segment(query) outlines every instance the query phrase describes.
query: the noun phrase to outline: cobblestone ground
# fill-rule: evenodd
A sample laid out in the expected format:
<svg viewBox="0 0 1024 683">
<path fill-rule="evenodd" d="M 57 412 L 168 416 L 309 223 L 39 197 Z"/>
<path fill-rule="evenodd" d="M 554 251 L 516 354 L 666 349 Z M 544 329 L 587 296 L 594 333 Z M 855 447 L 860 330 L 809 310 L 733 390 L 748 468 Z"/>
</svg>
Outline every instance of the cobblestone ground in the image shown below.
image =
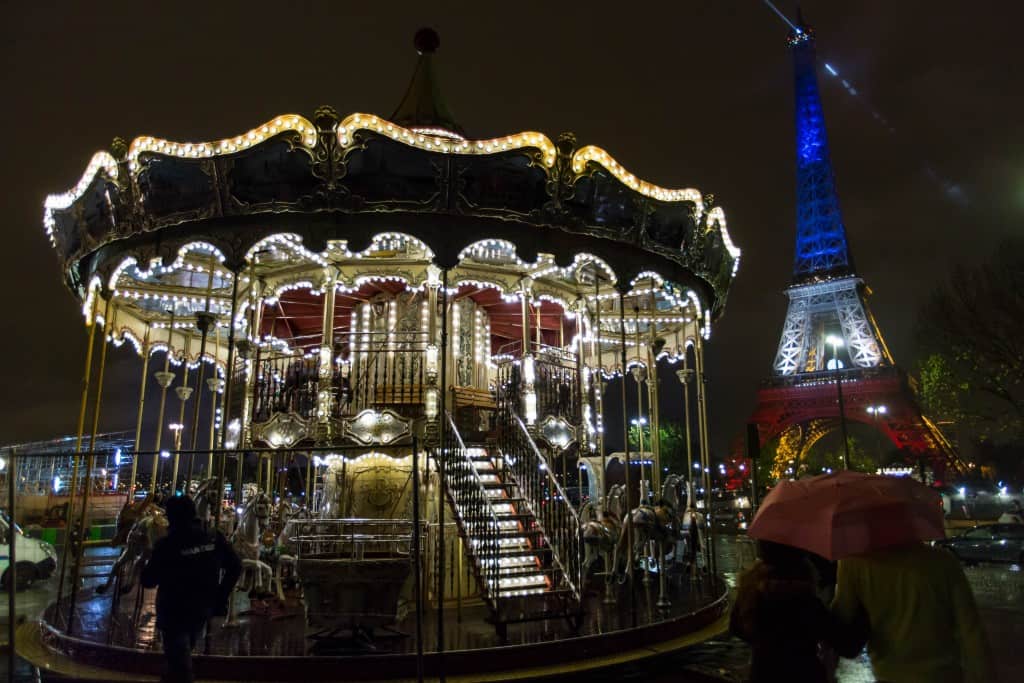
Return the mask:
<svg viewBox="0 0 1024 683">
<path fill-rule="evenodd" d="M 976 598 L 992 649 L 999 682 L 1008 683 L 1021 679 L 1020 669 L 1024 662 L 1024 572 L 1018 565 L 982 565 L 964 568 Z M 730 638 L 709 642 L 690 649 L 666 664 L 665 671 L 682 669 L 693 674 L 693 680 L 743 681 L 749 650 L 739 639 Z M 733 587 L 741 570 L 753 560 L 752 542 L 743 537 L 719 537 L 718 552 L 719 570 Z M 837 674 L 839 683 L 870 683 L 875 681 L 866 654 L 854 660 L 841 660 Z M 655 683 L 684 680 L 675 674 L 652 678 Z"/>
</svg>

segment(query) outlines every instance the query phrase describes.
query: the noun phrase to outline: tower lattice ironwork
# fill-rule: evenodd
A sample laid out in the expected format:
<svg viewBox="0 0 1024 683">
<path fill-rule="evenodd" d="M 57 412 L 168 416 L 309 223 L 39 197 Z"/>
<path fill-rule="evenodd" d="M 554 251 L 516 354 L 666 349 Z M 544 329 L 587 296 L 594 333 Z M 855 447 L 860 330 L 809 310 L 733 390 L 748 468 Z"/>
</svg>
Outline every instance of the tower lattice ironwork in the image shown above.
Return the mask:
<svg viewBox="0 0 1024 683">
<path fill-rule="evenodd" d="M 772 371 L 758 393 L 758 404 L 750 421 L 758 424 L 761 443 L 780 436 L 779 458 L 795 463 L 804 457 L 809 449 L 828 429 L 839 426 L 840 412 L 837 381 L 841 381 L 846 421 L 867 423 L 882 431 L 897 448 L 915 457 L 926 457 L 937 473 L 961 466 L 954 449 L 935 426 L 922 414 L 909 378 L 894 362 L 868 306 L 866 285 L 856 274 L 839 203 L 818 83 L 814 32 L 806 25 L 788 36 L 794 66 L 797 191 L 796 238 L 792 284 L 786 289 L 789 305 Z M 885 406 L 883 413 L 867 409 Z"/>
</svg>

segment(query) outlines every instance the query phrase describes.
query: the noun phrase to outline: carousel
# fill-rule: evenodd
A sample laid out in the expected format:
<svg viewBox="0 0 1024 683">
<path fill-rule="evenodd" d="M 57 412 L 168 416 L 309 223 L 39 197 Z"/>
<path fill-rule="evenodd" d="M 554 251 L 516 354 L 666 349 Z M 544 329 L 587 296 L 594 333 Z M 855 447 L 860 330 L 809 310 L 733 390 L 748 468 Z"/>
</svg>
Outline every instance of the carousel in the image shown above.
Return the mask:
<svg viewBox="0 0 1024 683">
<path fill-rule="evenodd" d="M 621 664 L 676 650 L 722 630 L 727 590 L 718 579 L 695 492 L 709 488 L 704 352 L 740 261 L 721 208 L 699 190 L 661 188 L 634 175 L 600 147 L 529 131 L 484 140 L 471 138 L 440 99 L 435 73 L 436 33 L 424 29 L 415 36 L 419 58 L 409 87 L 391 118 L 321 107 L 309 116 L 285 114 L 224 140 L 186 143 L 144 136 L 95 154 L 75 187 L 46 199 L 43 223 L 90 334 L 68 524 L 86 525 L 89 486 L 74 500 L 75 480 L 89 480 L 99 452 L 89 449 L 87 411 L 98 418 L 103 392 L 137 392 L 139 400 L 130 470 L 120 475 L 133 500 L 121 512 L 113 543 L 124 550 L 99 587 L 82 581 L 83 543 L 72 544 L 60 567 L 61 591 L 39 621 L 21 627 L 17 649 L 36 664 L 83 678 L 114 678 L 159 673 L 162 662 L 152 614 L 154 596 L 136 580 L 149 548 L 165 529 L 160 496 L 194 494 L 204 522 L 228 534 L 246 567 L 229 614 L 196 650 L 195 671 L 203 679 L 275 680 L 320 678 L 344 670 L 346 680 L 433 678 L 507 680 L 555 676 Z M 694 437 L 686 471 L 667 472 L 660 462 L 658 393 L 671 391 Z M 606 407 L 625 417 L 627 372 L 632 392 L 647 392 L 652 442 L 610 453 L 605 434 L 628 432 L 628 424 L 606 424 Z M 139 386 L 103 387 L 107 348 L 128 343 L 140 354 Z"/>
</svg>

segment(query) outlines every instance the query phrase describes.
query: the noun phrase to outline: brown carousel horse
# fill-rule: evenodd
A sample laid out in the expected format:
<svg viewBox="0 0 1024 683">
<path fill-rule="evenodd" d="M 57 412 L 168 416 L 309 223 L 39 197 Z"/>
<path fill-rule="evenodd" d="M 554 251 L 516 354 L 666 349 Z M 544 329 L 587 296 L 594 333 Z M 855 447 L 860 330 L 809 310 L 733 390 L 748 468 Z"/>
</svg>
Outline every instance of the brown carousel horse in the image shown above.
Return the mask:
<svg viewBox="0 0 1024 683">
<path fill-rule="evenodd" d="M 115 547 L 125 545 L 124 549 L 112 567 L 104 583 L 95 588 L 97 593 L 102 594 L 108 590 L 116 577 L 120 576 L 120 591 L 125 594 L 133 588 L 140 575 L 145 562 L 149 557 L 156 542 L 167 534 L 168 524 L 166 516 L 151 494 L 141 501 L 126 503 L 118 515 L 114 534 L 110 544 Z"/>
<path fill-rule="evenodd" d="M 587 576 L 599 557 L 603 559 L 606 572 L 611 573 L 613 570 L 610 559 L 621 531 L 624 508 L 624 487 L 618 484 L 611 487 L 604 503 L 600 518 L 598 518 L 596 506 L 590 500 L 581 509 L 581 518 L 585 519 L 582 532 L 585 552 L 583 575 Z"/>
</svg>

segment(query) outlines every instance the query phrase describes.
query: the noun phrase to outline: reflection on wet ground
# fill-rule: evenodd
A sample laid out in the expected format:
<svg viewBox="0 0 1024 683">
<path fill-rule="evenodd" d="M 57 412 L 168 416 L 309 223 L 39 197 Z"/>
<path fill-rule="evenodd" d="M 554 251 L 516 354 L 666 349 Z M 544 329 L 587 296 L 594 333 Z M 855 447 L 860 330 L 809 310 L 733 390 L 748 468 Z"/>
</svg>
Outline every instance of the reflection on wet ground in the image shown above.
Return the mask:
<svg viewBox="0 0 1024 683">
<path fill-rule="evenodd" d="M 998 680 L 1006 683 L 1020 679 L 1020 665 L 1024 660 L 1020 644 L 1024 642 L 1024 571 L 1017 565 L 982 564 L 964 569 L 973 590 L 992 649 Z M 749 648 L 738 639 L 726 638 L 707 642 L 681 652 L 669 659 L 669 671 L 678 668 L 725 681 L 743 681 L 749 656 Z M 724 536 L 716 539 L 719 571 L 730 586 L 734 586 L 741 571 L 754 559 L 753 543 L 743 536 Z M 856 660 L 841 660 L 837 675 L 838 683 L 870 683 L 875 681 L 866 655 L 862 653 Z M 677 674 L 659 676 L 656 672 L 653 677 L 644 678 L 649 683 L 667 683 L 681 680 Z"/>
<path fill-rule="evenodd" d="M 211 629 L 203 648 L 208 654 L 229 655 L 294 656 L 310 654 L 311 645 L 318 640 L 316 631 L 306 626 L 303 609 L 296 599 L 290 598 L 282 608 L 274 599 L 251 601 L 244 594 L 236 593 L 237 624 L 225 626 L 219 619 Z M 587 597 L 580 635 L 595 635 L 683 616 L 714 600 L 724 588 L 713 589 L 710 581 L 694 582 L 675 574 L 667 582 L 671 608 L 664 614 L 657 609 L 658 587 L 656 578 L 649 585 L 637 580 L 632 602 L 625 586 L 615 584 L 616 604 L 603 604 L 603 591 L 595 591 Z M 136 591 L 122 595 L 114 611 L 112 595 L 96 595 L 90 587 L 78 594 L 72 635 L 100 643 L 147 650 L 160 648 L 154 622 L 155 590 L 144 591 L 139 600 Z M 574 635 L 566 619 L 553 619 L 508 625 L 505 643 L 500 641 L 493 625 L 486 621 L 487 611 L 480 603 L 458 609 L 453 605 L 446 606 L 443 623 L 445 648 L 449 650 L 474 649 L 560 640 Z M 346 627 L 331 654 L 347 654 L 351 649 L 383 653 L 415 652 L 415 615 L 410 613 L 393 627 L 374 630 L 370 639 L 361 636 L 357 644 Z M 436 612 L 427 610 L 424 621 L 424 650 L 435 651 L 438 638 Z M 46 621 L 63 629 L 66 622 L 66 600 L 58 618 L 51 609 L 47 612 Z"/>
<path fill-rule="evenodd" d="M 1020 645 L 1024 640 L 1024 571 L 1014 565 L 981 565 L 964 569 L 976 596 L 991 643 L 1000 680 L 1006 682 L 1016 680 L 1024 657 Z M 718 639 L 654 661 L 644 666 L 630 666 L 599 675 L 589 674 L 584 678 L 591 683 L 633 683 L 663 683 L 698 680 L 742 681 L 749 652 L 745 645 L 736 639 Z M 236 652 L 259 654 L 294 652 L 308 645 L 306 629 L 295 626 L 304 622 L 300 617 L 272 617 L 268 620 L 251 620 L 243 629 L 226 629 L 218 647 L 235 648 Z M 456 609 L 449 609 L 445 629 L 446 644 L 448 648 L 471 647 L 494 638 L 494 629 L 479 618 L 479 608 L 464 606 L 462 623 L 458 625 Z M 743 537 L 718 537 L 719 571 L 726 583 L 733 587 L 740 570 L 753 559 L 753 546 Z M 55 581 L 51 579 L 17 594 L 17 615 L 32 618 L 38 616 L 55 595 Z M 875 680 L 863 655 L 859 660 L 841 662 L 839 683 L 865 683 Z M 551 623 L 546 627 L 537 625 L 533 632 L 510 628 L 510 636 L 527 643 L 529 638 L 557 638 L 562 631 L 562 624 Z M 136 646 L 154 647 L 154 625 L 151 617 L 137 625 Z M 391 648 L 400 643 L 411 643 L 413 639 L 378 633 L 377 640 Z M 606 613 L 598 608 L 588 629 L 609 629 L 614 627 L 610 619 L 600 620 L 597 615 Z M 425 635 L 436 639 L 436 623 L 428 617 L 424 625 Z M 407 618 L 397 629 L 405 633 L 414 633 L 412 622 Z M 109 549 L 96 549 L 97 560 L 114 558 Z M 0 609 L 0 623 L 6 623 L 6 602 Z M 0 657 L 0 675 L 6 673 L 6 663 Z M 122 603 L 124 610 L 132 607 L 129 599 Z M 638 604 L 650 604 L 645 595 Z M 637 619 L 644 618 L 642 608 Z"/>
</svg>

